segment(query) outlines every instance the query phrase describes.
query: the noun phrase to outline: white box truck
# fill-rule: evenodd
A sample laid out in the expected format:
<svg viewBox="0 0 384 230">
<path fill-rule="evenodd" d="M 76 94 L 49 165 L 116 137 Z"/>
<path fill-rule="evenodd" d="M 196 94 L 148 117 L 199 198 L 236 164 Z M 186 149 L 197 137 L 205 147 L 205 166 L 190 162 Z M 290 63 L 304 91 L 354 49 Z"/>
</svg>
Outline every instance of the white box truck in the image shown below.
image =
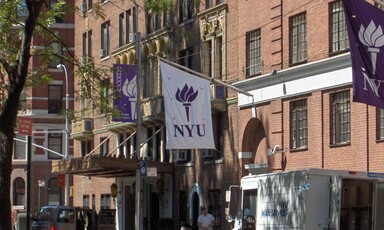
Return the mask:
<svg viewBox="0 0 384 230">
<path fill-rule="evenodd" d="M 378 230 L 384 229 L 384 173 L 344 171 L 320 169 L 307 169 L 302 170 L 246 176 L 242 178 L 240 186 L 231 186 L 232 190 L 227 191 L 227 197 L 228 207 L 226 211 L 228 221 L 232 223 L 233 229 L 251 230 L 288 230 L 292 229 L 309 230 L 367 230 L 371 229 Z M 235 187 L 239 187 L 238 197 L 235 196 Z"/>
</svg>

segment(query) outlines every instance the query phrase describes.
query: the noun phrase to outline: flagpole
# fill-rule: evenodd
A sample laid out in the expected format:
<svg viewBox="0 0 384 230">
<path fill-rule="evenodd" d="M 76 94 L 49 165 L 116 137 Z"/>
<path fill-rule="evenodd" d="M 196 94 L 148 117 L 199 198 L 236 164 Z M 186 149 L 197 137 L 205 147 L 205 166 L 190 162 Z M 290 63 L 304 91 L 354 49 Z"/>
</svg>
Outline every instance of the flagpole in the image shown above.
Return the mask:
<svg viewBox="0 0 384 230">
<path fill-rule="evenodd" d="M 253 99 L 253 95 L 247 92 L 232 85 L 226 83 L 217 79 L 213 78 L 210 77 L 198 72 L 181 65 L 170 61 L 161 57 L 157 56 L 158 59 L 166 63 L 174 66 L 178 68 L 194 74 L 200 77 L 218 84 L 223 85 L 228 88 L 232 89 L 247 96 L 252 97 L 252 105 L 254 101 Z"/>
</svg>

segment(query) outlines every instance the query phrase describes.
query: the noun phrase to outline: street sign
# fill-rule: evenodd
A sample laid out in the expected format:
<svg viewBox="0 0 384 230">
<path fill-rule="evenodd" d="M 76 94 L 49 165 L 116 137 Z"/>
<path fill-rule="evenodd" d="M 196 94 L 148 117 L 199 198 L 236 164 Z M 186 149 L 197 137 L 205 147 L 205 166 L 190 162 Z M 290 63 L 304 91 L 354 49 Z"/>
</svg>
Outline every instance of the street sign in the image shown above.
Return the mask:
<svg viewBox="0 0 384 230">
<path fill-rule="evenodd" d="M 31 136 L 32 136 L 32 120 L 31 118 L 23 117 L 19 117 L 19 123 L 18 130 L 18 134 L 22 135 Z"/>
<path fill-rule="evenodd" d="M 156 177 L 157 175 L 157 168 L 155 167 L 148 167 L 147 170 L 147 176 L 150 177 Z"/>
<path fill-rule="evenodd" d="M 139 164 L 139 168 L 140 174 L 141 176 L 145 176 L 147 173 L 147 162 L 145 161 L 140 161 Z"/>
</svg>

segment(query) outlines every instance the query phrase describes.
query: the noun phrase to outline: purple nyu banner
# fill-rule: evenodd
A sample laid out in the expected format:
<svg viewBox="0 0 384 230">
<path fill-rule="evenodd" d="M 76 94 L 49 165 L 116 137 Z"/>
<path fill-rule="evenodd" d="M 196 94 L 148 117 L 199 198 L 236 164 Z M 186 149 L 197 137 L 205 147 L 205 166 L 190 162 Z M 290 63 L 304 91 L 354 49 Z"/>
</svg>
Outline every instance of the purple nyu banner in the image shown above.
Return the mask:
<svg viewBox="0 0 384 230">
<path fill-rule="evenodd" d="M 137 65 L 118 64 L 114 64 L 113 66 L 114 74 L 113 72 L 114 87 L 115 91 L 116 89 L 116 94 L 113 103 L 114 108 L 119 110 L 120 112 L 119 116 L 111 118 L 113 121 L 124 122 L 132 122 L 136 121 L 136 106 L 137 86 L 136 82 L 137 72 Z"/>
<path fill-rule="evenodd" d="M 384 25 L 384 11 L 364 0 L 343 0 L 345 14 L 350 44 L 350 49 L 352 65 L 353 79 L 353 101 L 360 102 L 377 107 L 384 108 L 384 35 L 382 29 Z"/>
</svg>

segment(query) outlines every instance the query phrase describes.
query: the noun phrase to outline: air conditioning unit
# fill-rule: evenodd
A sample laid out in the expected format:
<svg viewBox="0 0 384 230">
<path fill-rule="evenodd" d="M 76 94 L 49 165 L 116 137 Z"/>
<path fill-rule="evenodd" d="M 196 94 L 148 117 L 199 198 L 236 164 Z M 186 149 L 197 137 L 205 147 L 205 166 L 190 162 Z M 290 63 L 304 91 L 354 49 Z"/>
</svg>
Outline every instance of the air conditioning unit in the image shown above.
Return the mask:
<svg viewBox="0 0 384 230">
<path fill-rule="evenodd" d="M 213 156 L 213 151 L 209 149 L 202 149 L 201 148 L 200 153 L 201 158 L 212 158 Z"/>
<path fill-rule="evenodd" d="M 80 12 L 84 14 L 86 13 L 87 9 L 87 5 L 84 3 L 80 3 L 78 6 Z"/>
<path fill-rule="evenodd" d="M 211 86 L 210 84 L 211 98 L 214 99 L 226 99 L 226 89 L 224 85 L 218 85 L 212 84 Z"/>
<path fill-rule="evenodd" d="M 107 53 L 105 49 L 100 49 L 100 57 L 104 57 L 107 56 Z"/>
<path fill-rule="evenodd" d="M 135 42 L 136 40 L 136 33 L 130 33 L 129 36 L 129 42 Z"/>
<path fill-rule="evenodd" d="M 187 159 L 187 150 L 173 150 L 174 161 L 186 161 Z"/>
<path fill-rule="evenodd" d="M 82 55 L 79 59 L 80 64 L 85 64 L 87 60 L 87 57 L 83 56 Z"/>
</svg>

